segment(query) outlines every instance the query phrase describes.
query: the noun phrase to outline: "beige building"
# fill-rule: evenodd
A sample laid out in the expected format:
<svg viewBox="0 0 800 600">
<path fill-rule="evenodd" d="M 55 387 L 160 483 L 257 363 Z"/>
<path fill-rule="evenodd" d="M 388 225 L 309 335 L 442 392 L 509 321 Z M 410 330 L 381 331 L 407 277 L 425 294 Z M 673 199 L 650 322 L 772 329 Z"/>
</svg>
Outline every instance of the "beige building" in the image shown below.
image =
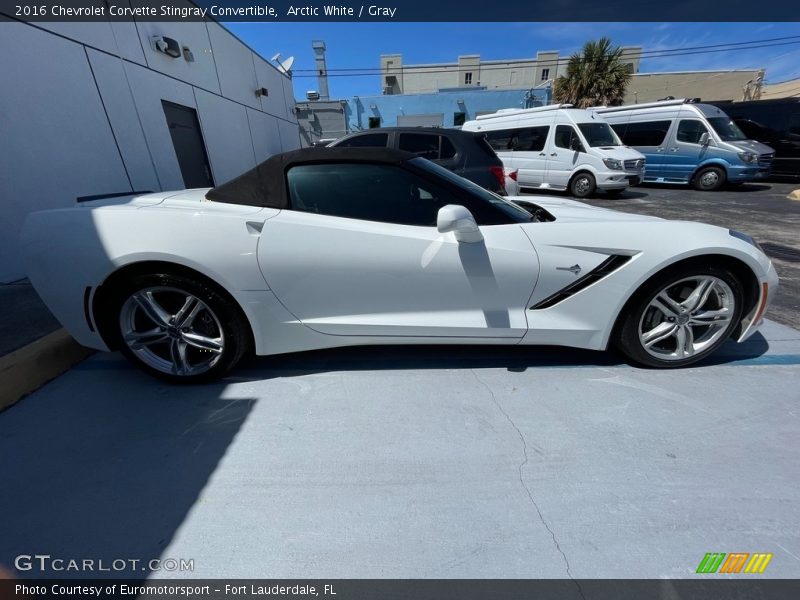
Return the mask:
<svg viewBox="0 0 800 600">
<path fill-rule="evenodd" d="M 762 89 L 762 83 L 765 73 L 764 69 L 751 70 L 699 71 L 652 73 L 637 73 L 632 78 L 625 95 L 625 104 L 652 102 L 670 96 L 677 98 L 700 98 L 707 101 L 726 100 L 734 100 L 738 101 L 758 99 Z"/>
<path fill-rule="evenodd" d="M 759 99 L 765 100 L 792 97 L 800 97 L 800 78 L 772 84 L 765 84 L 762 89 L 761 95 Z"/>
<path fill-rule="evenodd" d="M 537 52 L 535 58 L 484 61 L 477 55 L 463 55 L 454 63 L 441 63 L 404 65 L 401 54 L 381 55 L 381 88 L 384 95 L 428 93 L 451 88 L 473 88 L 493 90 L 508 90 L 549 86 L 557 76 L 564 74 L 569 57 L 561 57 L 558 51 Z M 638 72 L 641 47 L 625 47 L 623 57 L 629 62 L 634 73 Z"/>
</svg>

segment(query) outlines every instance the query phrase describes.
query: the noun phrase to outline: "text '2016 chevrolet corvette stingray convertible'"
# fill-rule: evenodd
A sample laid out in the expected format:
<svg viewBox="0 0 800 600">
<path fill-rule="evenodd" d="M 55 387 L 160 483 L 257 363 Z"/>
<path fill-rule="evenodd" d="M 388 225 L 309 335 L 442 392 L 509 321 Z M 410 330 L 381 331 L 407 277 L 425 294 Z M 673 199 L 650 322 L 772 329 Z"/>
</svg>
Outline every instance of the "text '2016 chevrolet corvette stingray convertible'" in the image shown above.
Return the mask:
<svg viewBox="0 0 800 600">
<path fill-rule="evenodd" d="M 601 350 L 613 345 L 632 362 L 651 367 L 681 367 L 712 354 L 730 335 L 742 342 L 756 330 L 779 280 L 771 263 L 751 238 L 738 232 L 709 225 L 621 213 L 559 198 L 529 197 L 510 202 L 422 158 L 391 149 L 323 148 L 293 151 L 273 156 L 247 173 L 217 188 L 127 195 L 78 202 L 75 207 L 30 214 L 20 238 L 29 278 L 55 316 L 81 344 L 98 349 L 118 349 L 147 372 L 175 381 L 197 382 L 226 374 L 248 350 L 263 355 L 362 344 L 548 344 Z"/>
</svg>

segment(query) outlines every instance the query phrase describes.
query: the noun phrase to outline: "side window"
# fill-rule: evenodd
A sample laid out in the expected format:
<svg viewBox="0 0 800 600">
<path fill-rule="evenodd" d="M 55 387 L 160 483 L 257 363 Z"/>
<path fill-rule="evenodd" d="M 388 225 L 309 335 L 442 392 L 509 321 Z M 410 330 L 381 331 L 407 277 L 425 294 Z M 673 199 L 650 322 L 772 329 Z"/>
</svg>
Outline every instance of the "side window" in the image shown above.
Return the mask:
<svg viewBox="0 0 800 600">
<path fill-rule="evenodd" d="M 791 115 L 788 125 L 787 129 L 788 133 L 792 136 L 800 136 L 800 113 L 796 113 Z"/>
<path fill-rule="evenodd" d="M 617 125 L 613 126 L 614 129 L 622 139 L 623 143 L 628 146 L 653 147 L 662 145 L 670 128 L 671 121 L 667 120 L 661 121 L 637 122 L 630 122 L 625 125 Z"/>
<path fill-rule="evenodd" d="M 344 141 L 335 145 L 338 147 L 385 147 L 388 142 L 388 133 L 377 133 L 375 134 L 359 135 Z"/>
<path fill-rule="evenodd" d="M 494 151 L 508 151 L 512 149 L 511 143 L 514 132 L 513 130 L 496 130 L 487 132 L 485 138 Z"/>
<path fill-rule="evenodd" d="M 708 130 L 702 122 L 698 120 L 680 120 L 677 132 L 677 141 L 682 142 L 696 144 L 700 144 L 700 138 L 703 133 L 708 133 Z"/>
<path fill-rule="evenodd" d="M 407 151 L 428 159 L 435 160 L 439 158 L 439 147 L 441 136 L 433 134 L 401 133 L 399 137 L 399 149 Z"/>
<path fill-rule="evenodd" d="M 582 145 L 580 139 L 572 126 L 568 125 L 558 125 L 556 128 L 554 142 L 557 147 L 567 149 L 576 149 L 573 147 L 575 143 Z"/>
<path fill-rule="evenodd" d="M 443 136 L 441 137 L 440 154 L 440 159 L 449 159 L 455 156 L 457 151 L 455 147 L 449 138 Z"/>
<path fill-rule="evenodd" d="M 514 144 L 514 150 L 521 151 L 543 151 L 549 130 L 549 125 L 518 130 L 516 136 Z"/>
<path fill-rule="evenodd" d="M 293 166 L 287 173 L 287 182 L 292 210 L 353 219 L 419 226 L 436 227 L 437 212 L 443 205 L 460 203 L 450 192 L 402 168 L 392 165 L 361 163 L 337 163 Z"/>
</svg>

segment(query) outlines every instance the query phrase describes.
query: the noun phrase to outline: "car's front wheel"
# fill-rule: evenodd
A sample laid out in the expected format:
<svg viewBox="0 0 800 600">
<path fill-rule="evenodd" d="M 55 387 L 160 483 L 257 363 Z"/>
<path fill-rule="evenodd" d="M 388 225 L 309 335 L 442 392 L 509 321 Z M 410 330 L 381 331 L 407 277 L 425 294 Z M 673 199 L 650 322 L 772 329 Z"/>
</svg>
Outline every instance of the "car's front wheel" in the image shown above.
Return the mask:
<svg viewBox="0 0 800 600">
<path fill-rule="evenodd" d="M 211 285 L 181 275 L 165 274 L 135 276 L 118 291 L 116 329 L 119 346 L 123 354 L 135 364 L 152 375 L 177 383 L 196 383 L 217 378 L 225 374 L 239 361 L 250 345 L 249 327 L 246 319 L 234 302 Z"/>
<path fill-rule="evenodd" d="M 734 274 L 721 267 L 691 267 L 682 272 L 674 271 L 651 280 L 634 298 L 627 310 L 617 331 L 616 346 L 633 362 L 652 367 L 665 368 L 686 366 L 702 359 L 711 354 L 727 340 L 741 318 L 743 299 L 742 285 Z"/>
<path fill-rule="evenodd" d="M 587 172 L 581 172 L 574 176 L 569 185 L 569 190 L 572 196 L 579 198 L 586 198 L 592 195 L 596 189 L 596 181 L 593 175 Z"/>
<path fill-rule="evenodd" d="M 720 189 L 725 183 L 727 178 L 724 168 L 713 167 L 706 167 L 697 172 L 693 179 L 693 184 L 696 189 L 702 191 L 714 191 Z"/>
</svg>

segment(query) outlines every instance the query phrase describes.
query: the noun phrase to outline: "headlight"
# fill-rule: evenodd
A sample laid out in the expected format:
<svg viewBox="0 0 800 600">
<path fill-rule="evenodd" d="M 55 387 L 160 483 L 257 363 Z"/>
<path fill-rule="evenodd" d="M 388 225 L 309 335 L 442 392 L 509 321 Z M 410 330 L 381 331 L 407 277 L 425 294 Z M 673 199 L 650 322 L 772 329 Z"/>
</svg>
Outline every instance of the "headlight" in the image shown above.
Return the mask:
<svg viewBox="0 0 800 600">
<path fill-rule="evenodd" d="M 734 237 L 742 240 L 752 245 L 757 248 L 763 252 L 760 246 L 755 239 L 748 235 L 744 233 L 734 230 L 729 230 L 729 234 Z"/>
<path fill-rule="evenodd" d="M 609 158 L 604 158 L 603 161 L 608 168 L 615 170 L 622 170 L 623 168 L 622 162 L 620 160 Z"/>
<path fill-rule="evenodd" d="M 743 152 L 738 154 L 741 160 L 746 163 L 753 163 L 758 161 L 758 155 L 750 152 Z"/>
</svg>

